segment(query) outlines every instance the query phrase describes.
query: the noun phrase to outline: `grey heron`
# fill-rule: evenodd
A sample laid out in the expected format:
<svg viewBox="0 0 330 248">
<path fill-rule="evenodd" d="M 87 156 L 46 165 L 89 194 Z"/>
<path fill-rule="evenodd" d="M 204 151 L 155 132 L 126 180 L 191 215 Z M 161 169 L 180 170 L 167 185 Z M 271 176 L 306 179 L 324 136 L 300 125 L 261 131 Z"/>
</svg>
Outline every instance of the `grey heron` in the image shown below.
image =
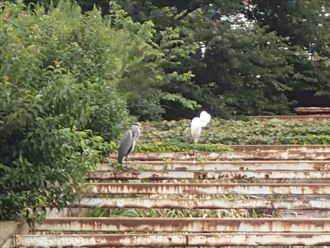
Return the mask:
<svg viewBox="0 0 330 248">
<path fill-rule="evenodd" d="M 141 126 L 143 126 L 139 123 L 134 123 L 131 127 L 131 129 L 125 132 L 125 133 L 120 143 L 118 151 L 118 163 L 122 164 L 125 157 L 126 163 L 126 168 L 127 170 L 127 166 L 128 154 L 130 153 L 134 150 L 135 144 L 139 137 L 141 133 Z"/>
<path fill-rule="evenodd" d="M 206 112 L 207 111 L 202 111 L 199 117 L 194 117 L 191 122 L 191 133 L 193 140 L 195 144 L 197 143 L 201 134 L 202 128 L 207 126 L 211 119 L 211 115 Z M 196 152 L 195 150 L 195 154 L 196 156 Z"/>
</svg>

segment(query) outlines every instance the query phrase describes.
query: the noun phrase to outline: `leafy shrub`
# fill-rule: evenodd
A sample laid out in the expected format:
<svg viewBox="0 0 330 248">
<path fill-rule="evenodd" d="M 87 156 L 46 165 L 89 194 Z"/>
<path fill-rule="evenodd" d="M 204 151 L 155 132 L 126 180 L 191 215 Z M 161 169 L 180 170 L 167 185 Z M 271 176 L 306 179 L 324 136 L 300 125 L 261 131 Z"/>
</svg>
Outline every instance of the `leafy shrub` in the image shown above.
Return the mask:
<svg viewBox="0 0 330 248">
<path fill-rule="evenodd" d="M 120 91 L 128 103 L 131 112 L 142 120 L 149 119 L 159 119 L 160 115 L 163 111 L 160 105 L 160 93 L 159 95 L 160 86 L 164 83 L 161 65 L 164 55 L 160 50 L 158 45 L 154 41 L 154 37 L 156 33 L 154 25 L 151 21 L 147 21 L 141 24 L 137 22 L 133 22 L 132 18 L 114 1 L 110 1 L 110 13 L 111 21 L 114 27 L 121 34 L 123 29 L 131 31 L 119 41 L 118 47 L 123 58 L 122 71 L 121 79 L 118 85 Z"/>
<path fill-rule="evenodd" d="M 35 7 L 32 11 L 19 4 L 5 3 L 0 11 L 0 176 L 0 218 L 13 218 L 17 216 L 26 216 L 35 217 L 48 207 L 64 207 L 75 198 L 77 187 L 87 172 L 93 168 L 102 155 L 114 148 L 105 142 L 114 139 L 131 120 L 127 110 L 126 97 L 123 84 L 128 87 L 145 74 L 145 70 L 130 72 L 132 67 L 144 67 L 147 55 L 157 75 L 157 63 L 153 63 L 152 54 L 159 52 L 149 44 L 148 35 L 152 35 L 152 27 L 134 23 L 124 18 L 120 29 L 114 28 L 111 19 L 103 19 L 99 12 L 94 10 L 86 15 L 82 15 L 80 9 L 68 1 L 60 1 L 57 8 L 50 8 L 46 14 L 42 7 Z M 152 76 L 146 83 L 152 82 Z"/>
<path fill-rule="evenodd" d="M 132 115 L 138 116 L 139 120 L 143 121 L 150 120 L 161 120 L 161 114 L 164 113 L 164 109 L 161 107 L 160 102 L 159 92 L 158 91 L 151 94 L 145 94 L 137 96 L 128 100 L 129 108 Z"/>
</svg>

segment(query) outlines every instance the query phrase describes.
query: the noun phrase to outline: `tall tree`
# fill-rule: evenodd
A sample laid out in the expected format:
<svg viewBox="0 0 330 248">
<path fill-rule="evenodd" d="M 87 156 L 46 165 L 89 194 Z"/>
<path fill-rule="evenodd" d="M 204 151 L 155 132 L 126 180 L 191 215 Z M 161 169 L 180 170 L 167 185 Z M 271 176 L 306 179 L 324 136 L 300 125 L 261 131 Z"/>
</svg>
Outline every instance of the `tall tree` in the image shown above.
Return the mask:
<svg viewBox="0 0 330 248">
<path fill-rule="evenodd" d="M 329 105 L 330 99 L 330 65 L 329 61 L 330 53 L 330 2 L 326 0 L 280 0 L 276 1 L 266 0 L 253 0 L 251 5 L 247 12 L 249 17 L 258 21 L 259 24 L 265 27 L 270 31 L 274 31 L 278 34 L 286 39 L 286 42 L 292 52 L 288 59 L 289 62 L 294 65 L 294 72 L 291 77 L 294 87 L 292 95 L 303 104 L 313 103 L 310 97 L 307 102 L 305 97 L 309 95 L 322 96 L 321 98 L 315 98 L 314 103 L 317 104 Z"/>
</svg>

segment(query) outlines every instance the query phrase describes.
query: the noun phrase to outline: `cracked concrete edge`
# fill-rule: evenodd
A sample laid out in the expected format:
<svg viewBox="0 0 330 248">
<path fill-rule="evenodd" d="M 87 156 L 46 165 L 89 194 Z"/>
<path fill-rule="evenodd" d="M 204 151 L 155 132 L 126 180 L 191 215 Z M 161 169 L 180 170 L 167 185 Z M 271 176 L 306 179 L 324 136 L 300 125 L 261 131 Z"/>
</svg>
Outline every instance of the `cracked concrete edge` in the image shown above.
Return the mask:
<svg viewBox="0 0 330 248">
<path fill-rule="evenodd" d="M 20 234 L 28 234 L 29 232 L 29 226 L 25 221 L 21 220 L 0 220 L 0 248 L 9 248 L 14 247 L 14 243 L 15 235 Z"/>
</svg>

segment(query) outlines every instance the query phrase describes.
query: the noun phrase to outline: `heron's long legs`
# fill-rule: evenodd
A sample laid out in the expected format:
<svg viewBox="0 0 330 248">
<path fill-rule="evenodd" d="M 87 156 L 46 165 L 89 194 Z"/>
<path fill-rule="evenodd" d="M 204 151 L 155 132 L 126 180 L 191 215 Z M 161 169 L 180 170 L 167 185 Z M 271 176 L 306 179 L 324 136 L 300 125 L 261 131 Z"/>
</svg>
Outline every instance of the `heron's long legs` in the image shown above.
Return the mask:
<svg viewBox="0 0 330 248">
<path fill-rule="evenodd" d="M 194 143 L 194 160 L 197 160 L 197 152 L 196 143 Z"/>
</svg>

